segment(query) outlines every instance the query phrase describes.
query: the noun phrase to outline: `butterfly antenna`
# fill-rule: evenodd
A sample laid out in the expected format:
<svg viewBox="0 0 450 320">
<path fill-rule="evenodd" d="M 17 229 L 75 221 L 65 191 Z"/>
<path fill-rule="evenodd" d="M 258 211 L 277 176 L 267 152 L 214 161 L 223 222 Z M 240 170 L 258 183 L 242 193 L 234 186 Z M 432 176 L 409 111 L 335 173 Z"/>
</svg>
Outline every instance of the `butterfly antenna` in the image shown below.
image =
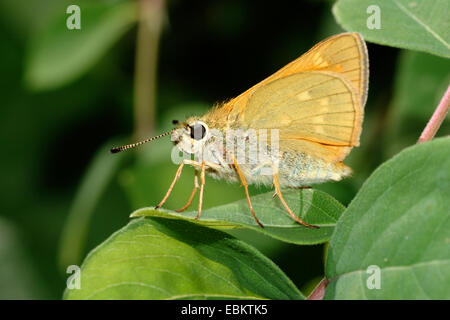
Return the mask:
<svg viewBox="0 0 450 320">
<path fill-rule="evenodd" d="M 110 149 L 110 153 L 116 153 L 129 149 L 133 148 L 146 143 L 157 139 L 170 134 L 172 133 L 174 129 L 171 130 L 167 132 L 151 138 L 138 142 L 131 144 L 121 146 L 117 147 L 114 147 Z"/>
</svg>

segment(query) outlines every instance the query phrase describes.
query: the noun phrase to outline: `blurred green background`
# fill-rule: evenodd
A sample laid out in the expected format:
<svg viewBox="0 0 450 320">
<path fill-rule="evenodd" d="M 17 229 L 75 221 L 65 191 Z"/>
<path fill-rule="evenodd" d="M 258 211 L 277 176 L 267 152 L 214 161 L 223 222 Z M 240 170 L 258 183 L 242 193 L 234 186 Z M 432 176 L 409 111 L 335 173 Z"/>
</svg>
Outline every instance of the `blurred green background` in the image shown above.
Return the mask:
<svg viewBox="0 0 450 320">
<path fill-rule="evenodd" d="M 0 299 L 60 299 L 66 284 L 66 267 L 71 264 L 80 264 L 88 252 L 129 221 L 128 215 L 137 208 L 158 204 L 166 191 L 177 169 L 170 159 L 171 145 L 167 137 L 137 150 L 113 156 L 108 153 L 110 147 L 161 133 L 171 127 L 171 120 L 203 113 L 216 102 L 232 98 L 271 74 L 328 36 L 344 31 L 336 23 L 331 12 L 332 1 L 280 1 L 276 2 L 236 1 L 127 1 L 3 0 L 0 4 L 1 107 L 0 111 L 1 167 L 0 195 Z M 354 149 L 346 162 L 354 169 L 353 177 L 341 182 L 317 186 L 347 205 L 365 180 L 378 165 L 405 147 L 415 143 L 450 80 L 448 59 L 368 43 L 370 66 L 369 94 L 360 148 Z M 289 245 L 247 230 L 231 233 L 253 245 L 270 258 L 306 293 L 323 275 L 324 246 L 301 246 Z M 243 190 L 238 186 L 207 178 L 204 208 L 244 198 Z M 193 172 L 188 167 L 164 207 L 174 209 L 184 204 L 191 192 Z M 67 6 L 76 3 L 81 7 L 81 30 L 66 29 Z M 144 23 L 149 23 L 150 33 L 136 36 Z M 448 117 L 438 135 L 448 134 L 450 127 Z M 264 191 L 252 188 L 252 195 Z"/>
</svg>

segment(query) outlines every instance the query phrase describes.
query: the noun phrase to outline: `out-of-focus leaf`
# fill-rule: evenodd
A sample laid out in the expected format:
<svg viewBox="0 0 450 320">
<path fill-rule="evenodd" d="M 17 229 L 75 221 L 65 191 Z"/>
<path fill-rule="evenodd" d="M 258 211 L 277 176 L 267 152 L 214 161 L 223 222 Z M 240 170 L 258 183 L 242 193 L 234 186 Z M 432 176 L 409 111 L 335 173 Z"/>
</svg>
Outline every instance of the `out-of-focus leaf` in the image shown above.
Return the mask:
<svg viewBox="0 0 450 320">
<path fill-rule="evenodd" d="M 41 279 L 37 275 L 23 247 L 22 242 L 16 228 L 8 221 L 0 217 L 0 261 L 3 261 L 0 265 L 0 300 L 23 299 L 34 299 L 41 298 L 43 292 Z"/>
<path fill-rule="evenodd" d="M 423 53 L 408 51 L 402 51 L 399 62 L 399 65 L 395 79 L 394 116 L 398 118 L 407 117 L 426 121 L 430 118 L 439 102 L 445 92 L 450 81 L 450 60 Z"/>
<path fill-rule="evenodd" d="M 367 181 L 339 220 L 330 242 L 326 264 L 326 276 L 330 283 L 327 287 L 325 298 L 332 299 L 450 299 L 450 252 L 449 248 L 450 230 L 450 138 L 440 138 L 432 141 L 410 147 L 379 167 Z M 379 270 L 379 288 L 370 289 L 368 284 L 376 286 L 376 266 Z"/>
<path fill-rule="evenodd" d="M 403 148 L 416 142 L 421 132 L 432 115 L 441 98 L 445 92 L 450 81 L 450 60 L 423 53 L 410 51 L 402 51 L 400 56 L 398 69 L 396 74 L 394 95 L 390 114 L 388 118 L 389 123 L 385 134 L 386 146 L 385 150 L 388 156 L 391 156 Z M 445 118 L 437 135 L 447 135 L 450 131 L 450 122 L 448 117 Z"/>
<path fill-rule="evenodd" d="M 303 299 L 304 297 L 292 283 L 276 265 L 256 250 L 242 242 L 222 232 L 197 225 L 186 221 L 160 218 L 141 218 L 133 221 L 113 235 L 88 255 L 81 268 L 81 290 L 66 290 L 64 299 L 232 299 Z"/>
<path fill-rule="evenodd" d="M 446 57 L 450 57 L 450 22 L 448 15 L 450 8 L 450 4 L 448 0 L 382 0 L 375 1 L 371 0 L 338 0 L 333 8 L 333 12 L 338 23 L 342 25 L 345 30 L 360 32 L 367 41 L 389 46 L 422 51 Z M 375 28 L 369 29 L 368 25 L 371 25 L 371 17 L 376 14 L 376 7 L 379 7 L 380 19 L 380 29 Z"/>
<path fill-rule="evenodd" d="M 99 1 L 83 1 L 78 4 L 81 11 L 81 29 L 69 30 L 66 25 L 66 20 L 71 15 L 66 13 L 66 7 L 62 5 L 58 15 L 44 28 L 32 37 L 27 60 L 25 78 L 26 82 L 32 89 L 39 90 L 52 89 L 66 84 L 74 80 L 91 68 L 122 35 L 133 26 L 137 16 L 136 2 L 132 1 L 117 4 L 113 2 Z"/>
<path fill-rule="evenodd" d="M 73 202 L 62 233 L 59 254 L 59 265 L 64 270 L 69 265 L 81 263 L 81 257 L 89 228 L 89 224 L 93 213 L 98 202 L 105 189 L 118 169 L 122 160 L 126 155 L 126 153 L 120 153 L 114 156 L 109 153 L 109 149 L 117 143 L 108 143 L 100 149 L 94 157 L 84 177 Z"/>
<path fill-rule="evenodd" d="M 40 23 L 46 20 L 48 15 L 58 6 L 61 6 L 61 2 L 65 2 L 66 7 L 67 6 L 74 2 L 71 0 L 61 0 L 57 1 L 51 0 L 34 1 L 18 0 L 4 0 L 0 2 L 0 15 L 3 22 L 7 25 L 10 32 L 13 32 L 22 39 L 27 35 L 37 28 L 39 28 Z"/>
<path fill-rule="evenodd" d="M 273 191 L 252 197 L 252 204 L 258 218 L 264 226 L 264 229 L 257 225 L 252 215 L 245 199 L 228 204 L 208 209 L 203 211 L 198 223 L 218 228 L 249 228 L 280 240 L 297 244 L 316 244 L 328 241 L 339 217 L 345 208 L 336 200 L 326 193 L 317 190 L 308 189 L 286 190 L 283 195 L 291 210 L 308 223 L 320 226 L 320 229 L 311 229 L 298 224 L 289 215 L 278 198 L 273 199 Z M 150 208 L 143 208 L 132 213 L 131 217 L 148 216 L 157 216 L 186 219 L 193 221 L 198 212 L 194 211 L 178 213 L 174 211 Z"/>
</svg>

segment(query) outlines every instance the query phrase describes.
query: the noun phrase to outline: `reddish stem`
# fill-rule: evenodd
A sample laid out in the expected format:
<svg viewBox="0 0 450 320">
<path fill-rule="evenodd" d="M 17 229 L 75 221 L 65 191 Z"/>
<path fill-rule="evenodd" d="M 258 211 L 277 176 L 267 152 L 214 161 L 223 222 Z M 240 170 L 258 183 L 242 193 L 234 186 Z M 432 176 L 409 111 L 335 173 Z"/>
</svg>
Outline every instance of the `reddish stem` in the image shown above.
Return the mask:
<svg viewBox="0 0 450 320">
<path fill-rule="evenodd" d="M 422 133 L 417 143 L 425 142 L 426 141 L 430 141 L 435 135 L 446 116 L 449 109 L 450 103 L 450 85 L 446 91 L 435 111 Z"/>
<path fill-rule="evenodd" d="M 326 279 L 327 278 L 323 278 L 315 288 L 312 292 L 307 299 L 308 300 L 322 300 L 325 294 L 325 290 L 328 283 Z"/>
</svg>

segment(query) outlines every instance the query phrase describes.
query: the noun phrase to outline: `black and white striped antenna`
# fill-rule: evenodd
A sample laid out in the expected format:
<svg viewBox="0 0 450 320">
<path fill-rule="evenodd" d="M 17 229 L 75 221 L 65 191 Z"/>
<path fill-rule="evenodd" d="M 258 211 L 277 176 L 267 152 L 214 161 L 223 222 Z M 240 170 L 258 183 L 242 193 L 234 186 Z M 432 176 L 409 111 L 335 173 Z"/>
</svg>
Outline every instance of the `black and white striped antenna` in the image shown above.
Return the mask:
<svg viewBox="0 0 450 320">
<path fill-rule="evenodd" d="M 112 153 L 116 153 L 129 149 L 133 148 L 146 143 L 157 139 L 170 134 L 172 133 L 174 129 L 171 130 L 167 132 L 151 138 L 138 142 L 131 144 L 111 148 L 110 151 Z"/>
</svg>

